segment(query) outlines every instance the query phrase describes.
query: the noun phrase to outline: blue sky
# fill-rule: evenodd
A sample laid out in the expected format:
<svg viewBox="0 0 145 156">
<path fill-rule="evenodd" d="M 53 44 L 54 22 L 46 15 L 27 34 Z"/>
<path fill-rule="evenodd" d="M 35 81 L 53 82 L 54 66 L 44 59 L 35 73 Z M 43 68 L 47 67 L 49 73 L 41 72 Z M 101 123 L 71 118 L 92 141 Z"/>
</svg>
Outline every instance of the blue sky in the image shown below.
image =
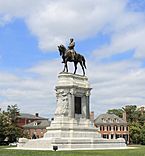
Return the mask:
<svg viewBox="0 0 145 156">
<path fill-rule="evenodd" d="M 36 37 L 31 34 L 26 25 L 22 19 L 15 19 L 15 20 L 8 24 L 7 24 L 0 29 L 0 36 L 1 36 L 0 40 L 1 46 L 0 45 L 1 57 L 1 66 L 0 68 L 11 70 L 9 69 L 25 68 L 30 67 L 40 61 L 44 60 L 53 59 L 59 57 L 59 53 L 57 51 L 57 44 L 55 50 L 47 51 L 40 51 L 42 50 L 38 48 L 38 42 Z M 108 35 L 104 35 L 101 33 L 96 34 L 98 35 L 93 36 L 81 41 L 76 42 L 76 47 L 75 47 L 77 51 L 85 53 L 86 57 L 90 57 L 90 51 L 93 51 L 93 49 L 98 48 L 104 44 L 108 43 L 109 41 L 109 37 Z M 68 39 L 67 44 L 69 44 L 69 37 Z"/>
<path fill-rule="evenodd" d="M 53 116 L 56 106 L 54 89 L 57 79 L 57 75 L 62 69 L 61 59 L 57 50 L 57 45 L 61 44 L 68 45 L 70 36 L 74 38 L 76 44 L 75 49 L 86 57 L 87 61 L 87 75 L 93 89 L 91 97 L 91 109 L 94 110 L 96 115 L 105 112 L 109 109 L 114 108 L 119 108 L 127 104 L 135 104 L 139 106 L 145 105 L 145 90 L 143 86 L 145 85 L 145 43 L 145 0 L 98 0 L 94 1 L 84 0 L 79 0 L 75 2 L 72 0 L 66 1 L 64 0 L 60 1 L 56 0 L 52 1 L 44 0 L 41 1 L 37 0 L 23 1 L 25 0 L 12 0 L 6 0 L 4 1 L 0 0 L 0 106 L 4 109 L 10 104 L 17 104 L 23 112 L 32 113 L 38 112 L 43 116 Z M 81 74 L 81 69 L 77 72 Z M 72 73 L 72 66 L 70 70 Z"/>
<path fill-rule="evenodd" d="M 1 57 L 1 68 L 4 69 L 11 69 L 11 70 L 19 68 L 26 68 L 31 66 L 38 62 L 36 61 L 44 60 L 56 57 L 55 53 L 43 53 L 38 47 L 37 38 L 34 37 L 28 29 L 26 25 L 23 20 L 19 19 L 15 19 L 14 21 L 9 24 L 7 24 L 0 29 L 0 36 L 1 36 L 0 40 L 1 46 L 0 45 Z"/>
</svg>

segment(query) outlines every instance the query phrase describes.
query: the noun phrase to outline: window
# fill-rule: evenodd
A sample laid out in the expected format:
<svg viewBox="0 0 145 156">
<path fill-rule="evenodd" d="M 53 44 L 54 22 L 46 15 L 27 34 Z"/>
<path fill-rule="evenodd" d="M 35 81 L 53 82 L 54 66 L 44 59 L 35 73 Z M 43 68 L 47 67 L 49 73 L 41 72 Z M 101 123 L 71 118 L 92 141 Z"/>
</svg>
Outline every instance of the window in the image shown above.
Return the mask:
<svg viewBox="0 0 145 156">
<path fill-rule="evenodd" d="M 37 122 L 34 122 L 34 126 L 37 126 Z"/>
<path fill-rule="evenodd" d="M 122 124 L 121 129 L 121 131 L 124 131 L 124 126 Z"/>
<path fill-rule="evenodd" d="M 100 126 L 100 131 L 104 131 L 104 126 Z"/>
<path fill-rule="evenodd" d="M 81 103 L 81 97 L 75 97 L 75 114 L 82 114 L 82 109 L 81 106 L 82 108 Z"/>
<path fill-rule="evenodd" d="M 126 130 L 129 131 L 129 127 L 127 125 Z"/>
<path fill-rule="evenodd" d="M 103 117 L 102 120 L 105 124 L 106 122 L 106 121 Z"/>
<path fill-rule="evenodd" d="M 116 139 L 121 137 L 120 136 L 119 134 L 116 134 Z"/>
<path fill-rule="evenodd" d="M 114 127 L 114 131 L 118 131 L 118 126 L 116 124 Z"/>
<path fill-rule="evenodd" d="M 108 139 L 109 139 L 109 135 L 107 134 L 103 134 L 102 137 Z"/>
<path fill-rule="evenodd" d="M 110 118 L 108 118 L 108 122 L 113 123 L 113 120 Z"/>
<path fill-rule="evenodd" d="M 111 139 L 115 138 L 114 137 L 114 134 L 111 134 Z"/>
<path fill-rule="evenodd" d="M 114 121 L 118 123 L 119 121 L 117 118 L 113 119 L 116 120 Z"/>
<path fill-rule="evenodd" d="M 111 126 L 107 126 L 107 131 L 111 131 Z"/>
</svg>

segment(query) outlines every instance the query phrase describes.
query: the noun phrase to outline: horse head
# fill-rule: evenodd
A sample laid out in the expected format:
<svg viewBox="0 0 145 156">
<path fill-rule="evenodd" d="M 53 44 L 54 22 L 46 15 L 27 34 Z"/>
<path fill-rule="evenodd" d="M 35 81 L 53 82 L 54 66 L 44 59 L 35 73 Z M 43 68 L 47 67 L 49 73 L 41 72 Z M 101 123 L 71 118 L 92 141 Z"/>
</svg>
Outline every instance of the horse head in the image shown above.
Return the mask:
<svg viewBox="0 0 145 156">
<path fill-rule="evenodd" d="M 58 49 L 60 53 L 60 57 L 62 55 L 65 55 L 63 54 L 67 51 L 66 50 L 65 46 L 61 44 L 62 45 L 58 46 Z"/>
</svg>

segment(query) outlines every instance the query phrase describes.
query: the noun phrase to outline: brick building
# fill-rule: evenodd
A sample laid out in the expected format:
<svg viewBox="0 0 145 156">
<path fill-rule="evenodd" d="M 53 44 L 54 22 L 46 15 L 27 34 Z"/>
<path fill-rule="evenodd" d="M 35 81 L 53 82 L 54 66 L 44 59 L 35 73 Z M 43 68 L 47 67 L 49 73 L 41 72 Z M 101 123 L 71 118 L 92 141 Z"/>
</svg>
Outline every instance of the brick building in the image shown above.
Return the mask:
<svg viewBox="0 0 145 156">
<path fill-rule="evenodd" d="M 18 113 L 17 116 L 17 125 L 22 128 L 23 128 L 25 133 L 28 134 L 29 139 L 30 138 L 38 138 L 43 137 L 43 136 L 46 131 L 46 127 L 50 126 L 50 121 L 46 118 L 40 117 L 38 113 L 37 113 L 34 115 L 26 113 Z"/>
<path fill-rule="evenodd" d="M 26 113 L 18 113 L 17 116 L 17 124 L 19 127 L 23 127 L 25 125 L 37 120 L 48 120 L 45 118 L 41 117 L 40 118 L 38 113 L 37 113 L 34 115 Z"/>
<path fill-rule="evenodd" d="M 24 130 L 24 132 L 28 134 L 29 138 L 35 139 L 36 138 L 40 138 L 44 136 L 44 133 L 46 133 L 46 127 L 49 127 L 51 122 L 48 120 L 43 120 L 45 119 L 41 120 L 36 120 L 30 123 L 23 126 Z"/>
<path fill-rule="evenodd" d="M 125 139 L 127 144 L 128 142 L 129 144 L 129 130 L 128 125 L 125 119 L 126 115 L 124 114 L 123 113 L 124 120 L 121 118 L 120 118 L 114 114 L 102 114 L 98 116 L 94 121 L 95 126 L 96 126 L 98 131 L 100 132 L 102 137 L 108 139 L 116 139 L 121 137 Z"/>
</svg>

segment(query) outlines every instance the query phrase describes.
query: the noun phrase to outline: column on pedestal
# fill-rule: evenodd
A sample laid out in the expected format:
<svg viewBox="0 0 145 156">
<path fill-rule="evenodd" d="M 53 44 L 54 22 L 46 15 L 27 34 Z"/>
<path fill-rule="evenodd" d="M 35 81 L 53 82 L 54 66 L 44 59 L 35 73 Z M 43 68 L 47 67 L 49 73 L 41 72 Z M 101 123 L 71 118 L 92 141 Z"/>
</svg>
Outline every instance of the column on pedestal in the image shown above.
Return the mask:
<svg viewBox="0 0 145 156">
<path fill-rule="evenodd" d="M 86 118 L 89 119 L 90 119 L 90 108 L 89 104 L 90 100 L 89 102 L 90 98 L 89 95 L 86 95 Z"/>
<path fill-rule="evenodd" d="M 69 117 L 71 118 L 75 118 L 75 114 L 74 109 L 75 111 L 74 104 L 74 94 L 72 89 L 71 88 L 68 95 L 69 103 Z"/>
</svg>

